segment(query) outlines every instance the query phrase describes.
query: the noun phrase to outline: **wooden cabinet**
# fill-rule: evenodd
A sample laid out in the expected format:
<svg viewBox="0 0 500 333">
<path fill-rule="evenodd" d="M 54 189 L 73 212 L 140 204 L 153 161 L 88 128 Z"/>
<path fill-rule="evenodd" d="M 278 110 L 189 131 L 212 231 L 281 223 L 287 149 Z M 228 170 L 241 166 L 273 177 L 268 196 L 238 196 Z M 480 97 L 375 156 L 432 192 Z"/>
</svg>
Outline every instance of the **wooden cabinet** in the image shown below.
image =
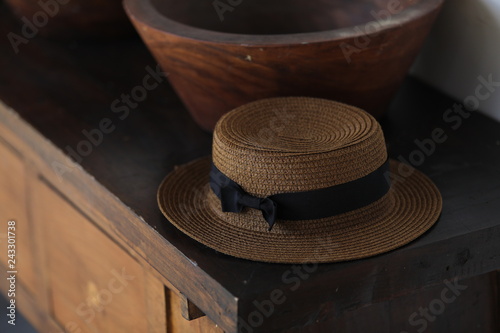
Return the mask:
<svg viewBox="0 0 500 333">
<path fill-rule="evenodd" d="M 37 156 L 25 157 L 0 137 L 0 210 L 5 232 L 8 221 L 15 221 L 16 247 L 16 266 L 19 278 L 17 297 L 21 299 L 19 308 L 41 332 L 93 333 L 100 332 L 203 333 L 225 333 L 222 329 L 210 320 L 177 289 L 166 280 L 162 282 L 161 277 L 136 254 L 115 241 L 78 207 L 89 205 L 73 201 L 59 191 L 58 187 L 64 188 L 65 184 L 51 174 L 52 180 L 46 178 L 47 173 L 36 168 Z M 0 267 L 4 275 L 9 264 L 7 256 L 2 255 Z M 7 253 L 7 232 L 0 234 L 3 253 Z M 197 311 L 196 317 L 190 318 L 190 307 Z"/>
</svg>

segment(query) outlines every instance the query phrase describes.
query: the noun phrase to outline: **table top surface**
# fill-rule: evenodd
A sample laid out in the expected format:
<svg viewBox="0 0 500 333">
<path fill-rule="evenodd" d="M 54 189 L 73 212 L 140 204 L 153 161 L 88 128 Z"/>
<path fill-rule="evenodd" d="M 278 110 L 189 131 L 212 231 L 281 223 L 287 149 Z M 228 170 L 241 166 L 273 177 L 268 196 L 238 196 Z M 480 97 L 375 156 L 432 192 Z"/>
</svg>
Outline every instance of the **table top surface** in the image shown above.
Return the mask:
<svg viewBox="0 0 500 333">
<path fill-rule="evenodd" d="M 426 155 L 417 167 L 434 181 L 442 193 L 444 206 L 440 221 L 421 238 L 400 249 L 368 259 L 349 262 L 319 265 L 310 273 L 296 273 L 292 265 L 267 264 L 237 259 L 213 251 L 182 234 L 165 219 L 157 207 L 156 192 L 161 181 L 174 167 L 210 153 L 211 135 L 203 131 L 194 123 L 167 82 L 148 92 L 145 100 L 117 113 L 113 104 L 141 84 L 149 69 L 156 69 L 156 63 L 138 38 L 107 43 L 55 42 L 36 37 L 25 44 L 20 44 L 18 55 L 14 52 L 7 38 L 0 39 L 0 100 L 16 111 L 23 120 L 63 151 L 73 148 L 84 138 L 82 131 L 98 127 L 102 118 L 109 118 L 116 128 L 88 155 L 77 162 L 103 186 L 143 219 L 143 230 L 154 228 L 156 237 L 173 245 L 184 257 L 238 300 L 238 313 L 243 316 L 254 309 L 253 299 L 266 299 L 273 289 L 282 289 L 291 302 L 277 310 L 275 328 L 292 319 L 297 325 L 327 317 L 327 309 L 335 308 L 336 313 L 381 300 L 457 276 L 468 276 L 500 268 L 499 248 L 500 222 L 498 205 L 500 201 L 500 124 L 478 113 L 473 113 L 467 118 L 454 114 L 453 121 L 443 116 L 457 102 L 414 79 L 408 77 L 391 105 L 388 113 L 381 121 L 386 136 L 390 157 L 410 160 L 415 151 L 422 151 L 415 141 L 431 138 L 435 129 L 442 129 L 448 139 L 443 143 L 436 143 L 434 153 Z M 19 33 L 20 29 L 4 7 L 0 5 L 0 31 L 4 37 L 11 31 Z M 162 274 L 168 278 L 168 267 L 154 267 Z M 154 255 L 145 257 L 154 266 Z"/>
</svg>

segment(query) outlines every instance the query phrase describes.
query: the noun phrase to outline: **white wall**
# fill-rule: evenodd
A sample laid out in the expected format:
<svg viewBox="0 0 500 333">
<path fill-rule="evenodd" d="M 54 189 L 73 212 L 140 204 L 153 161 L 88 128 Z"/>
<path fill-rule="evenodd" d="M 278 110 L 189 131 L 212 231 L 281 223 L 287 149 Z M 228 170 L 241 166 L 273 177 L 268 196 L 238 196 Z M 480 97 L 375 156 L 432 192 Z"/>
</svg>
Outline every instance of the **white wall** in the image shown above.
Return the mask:
<svg viewBox="0 0 500 333">
<path fill-rule="evenodd" d="M 412 69 L 414 75 L 462 102 L 467 96 L 474 95 L 478 83 L 478 75 L 487 78 L 491 74 L 494 81 L 500 83 L 500 0 L 447 0 L 442 11 L 435 24 L 427 42 Z M 500 121 L 500 86 L 488 98 L 480 102 L 479 110 Z"/>
</svg>

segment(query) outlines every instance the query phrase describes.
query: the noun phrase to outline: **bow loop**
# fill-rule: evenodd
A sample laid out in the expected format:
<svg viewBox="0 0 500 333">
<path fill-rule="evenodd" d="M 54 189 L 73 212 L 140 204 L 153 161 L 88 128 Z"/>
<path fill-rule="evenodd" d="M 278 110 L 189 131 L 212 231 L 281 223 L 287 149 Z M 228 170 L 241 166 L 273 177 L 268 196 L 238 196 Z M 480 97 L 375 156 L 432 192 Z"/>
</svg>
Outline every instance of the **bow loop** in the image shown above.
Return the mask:
<svg viewBox="0 0 500 333">
<path fill-rule="evenodd" d="M 220 191 L 221 207 L 223 212 L 229 212 L 240 213 L 245 207 L 260 210 L 262 213 L 264 218 L 269 225 L 269 230 L 270 232 L 275 223 L 277 214 L 277 205 L 271 198 L 260 198 L 249 194 L 242 189 L 238 184 L 231 182 L 220 187 Z"/>
</svg>

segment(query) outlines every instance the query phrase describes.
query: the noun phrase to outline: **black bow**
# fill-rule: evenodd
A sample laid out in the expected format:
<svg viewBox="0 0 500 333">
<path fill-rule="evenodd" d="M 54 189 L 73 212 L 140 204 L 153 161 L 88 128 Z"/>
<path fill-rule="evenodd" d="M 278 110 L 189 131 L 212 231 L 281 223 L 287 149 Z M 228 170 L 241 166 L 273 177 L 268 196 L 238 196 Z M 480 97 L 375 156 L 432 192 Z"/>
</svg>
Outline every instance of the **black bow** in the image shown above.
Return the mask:
<svg viewBox="0 0 500 333">
<path fill-rule="evenodd" d="M 257 209 L 261 211 L 265 220 L 268 222 L 270 232 L 275 223 L 277 212 L 277 206 L 275 202 L 269 198 L 261 198 L 253 196 L 247 193 L 236 183 L 233 182 L 221 188 L 221 194 L 222 212 L 229 212 L 240 213 L 244 207 Z"/>
<path fill-rule="evenodd" d="M 246 192 L 236 183 L 228 178 L 224 177 L 221 182 L 216 182 L 212 181 L 211 184 L 212 189 L 216 195 L 220 198 L 221 202 L 222 211 L 227 212 L 240 213 L 245 208 L 253 208 L 261 211 L 264 218 L 269 225 L 269 231 L 271 231 L 275 223 L 277 214 L 277 204 L 272 199 L 256 197 Z M 212 171 L 212 177 L 216 176 Z"/>
</svg>

